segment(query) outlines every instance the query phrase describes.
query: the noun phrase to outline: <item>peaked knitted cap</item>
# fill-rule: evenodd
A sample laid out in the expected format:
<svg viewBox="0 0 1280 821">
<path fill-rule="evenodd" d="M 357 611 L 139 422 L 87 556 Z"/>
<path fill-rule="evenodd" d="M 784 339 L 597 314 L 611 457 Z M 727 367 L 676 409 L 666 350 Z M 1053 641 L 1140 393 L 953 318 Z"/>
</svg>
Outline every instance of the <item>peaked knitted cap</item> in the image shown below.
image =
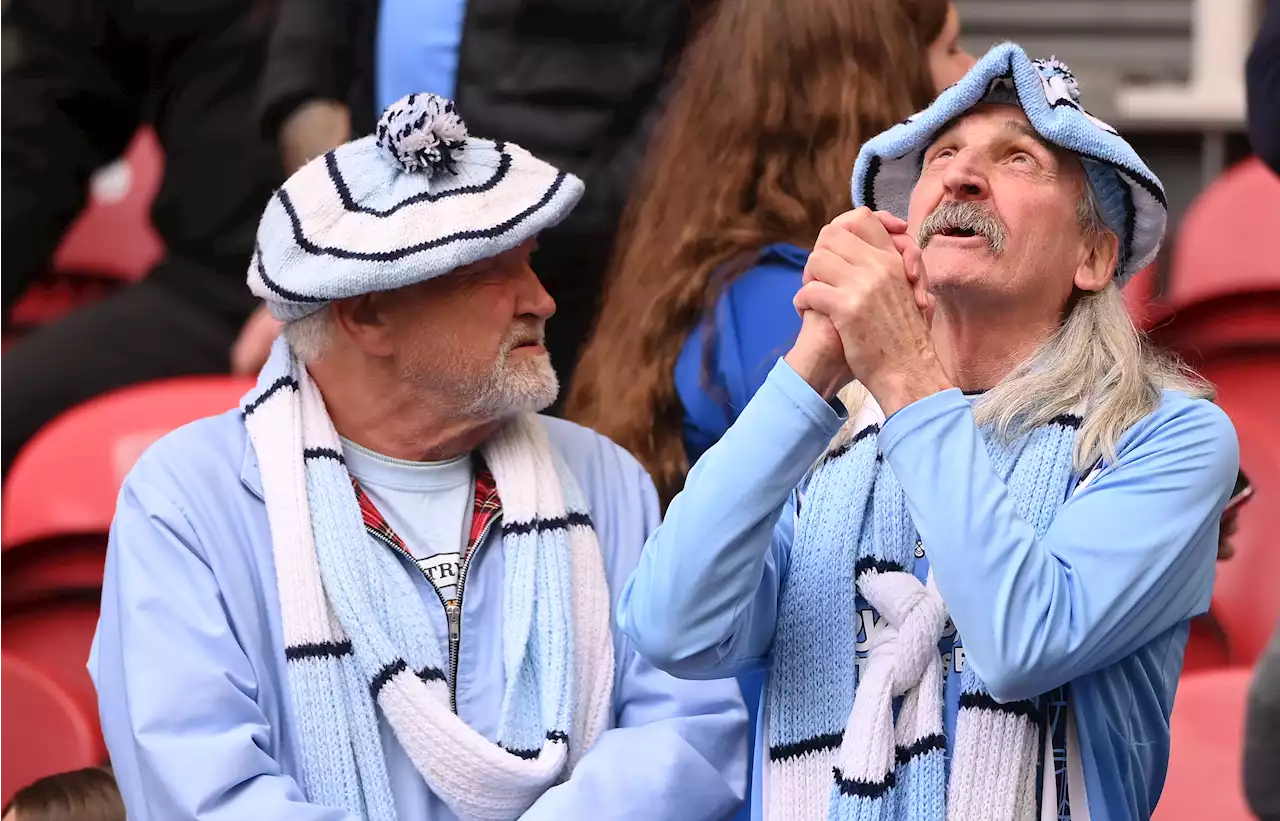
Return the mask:
<svg viewBox="0 0 1280 821">
<path fill-rule="evenodd" d="M 248 276 L 249 288 L 266 302 L 273 317 L 285 321 L 304 317 L 332 300 L 412 285 L 514 248 L 563 219 L 579 200 L 585 187 L 577 177 L 546 164 L 515 144 L 470 137 L 452 102 L 432 94 L 414 94 L 393 103 L 383 114 L 374 134 L 347 143 L 315 159 L 293 174 L 269 201 L 260 222 Z"/>
<path fill-rule="evenodd" d="M 923 153 L 941 130 L 954 119 L 982 103 L 1006 103 L 1020 106 L 1035 131 L 1046 141 L 1076 154 L 1081 160 L 1109 227 L 1120 237 L 1120 251 L 1114 280 L 1120 285 L 1155 258 L 1164 234 L 1167 217 L 1167 202 L 1161 182 L 1117 131 L 1083 109 L 1075 76 L 1057 59 L 1031 60 L 1022 48 L 1009 42 L 992 47 L 959 82 L 942 92 L 929 107 L 866 142 L 861 149 L 853 173 L 852 194 L 854 205 L 889 211 L 905 220 L 910 197 L 921 171 Z"/>
</svg>

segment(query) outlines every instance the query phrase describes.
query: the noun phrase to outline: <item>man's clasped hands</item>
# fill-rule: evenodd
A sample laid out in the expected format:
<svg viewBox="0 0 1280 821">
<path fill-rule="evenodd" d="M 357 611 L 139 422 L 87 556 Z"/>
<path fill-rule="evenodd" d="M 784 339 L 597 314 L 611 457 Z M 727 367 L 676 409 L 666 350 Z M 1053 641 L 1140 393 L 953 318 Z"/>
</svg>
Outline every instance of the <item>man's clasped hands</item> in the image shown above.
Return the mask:
<svg viewBox="0 0 1280 821">
<path fill-rule="evenodd" d="M 935 351 L 931 335 L 935 305 L 921 251 L 907 229 L 907 223 L 892 214 L 863 207 L 840 215 L 821 230 L 805 268 L 802 286 L 792 302 L 802 317 L 802 328 L 785 361 L 815 389 L 827 399 L 855 378 L 873 394 L 886 416 L 919 399 L 953 386 Z"/>
</svg>

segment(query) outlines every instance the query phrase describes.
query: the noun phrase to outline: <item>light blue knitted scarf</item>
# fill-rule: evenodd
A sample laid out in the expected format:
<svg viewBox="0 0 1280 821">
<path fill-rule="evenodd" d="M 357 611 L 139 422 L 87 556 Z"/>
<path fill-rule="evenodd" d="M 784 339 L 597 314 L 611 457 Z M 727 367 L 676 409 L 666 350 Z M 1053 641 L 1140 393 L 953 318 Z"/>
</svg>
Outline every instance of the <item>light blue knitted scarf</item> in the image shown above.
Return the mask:
<svg viewBox="0 0 1280 821">
<path fill-rule="evenodd" d="M 946 775 L 942 668 L 937 645 L 948 614 L 932 580 L 923 585 L 912 573 L 917 537 L 902 488 L 878 450 L 879 425 L 870 424 L 824 458 L 810 480 L 800 508 L 797 535 L 781 597 L 773 665 L 768 685 L 766 817 L 770 819 L 865 821 L 974 821 L 1036 818 L 1040 710 L 1037 700 L 998 704 L 970 667 L 964 671 L 949 789 Z M 1065 498 L 1072 477 L 1072 450 L 1079 418 L 1063 415 L 1011 444 L 983 431 L 993 470 L 1005 481 L 1017 510 L 1042 536 Z M 857 592 L 885 619 L 861 672 L 855 666 Z M 904 696 L 895 717 L 893 700 Z"/>
<path fill-rule="evenodd" d="M 259 462 L 272 535 L 292 704 L 291 717 L 302 755 L 303 787 L 309 801 L 339 808 L 371 821 L 397 818 L 378 726 L 380 712 L 433 792 L 462 819 L 509 821 L 518 817 L 549 787 L 565 777 L 609 721 L 613 674 L 608 592 L 599 551 L 583 496 L 535 416 L 516 418 L 482 448 L 504 504 L 503 670 L 505 686 L 496 745 L 469 727 L 451 710 L 445 664 L 424 603 L 400 559 L 367 535 L 337 438 L 319 391 L 283 341 L 278 341 L 255 389 L 246 396 L 241 409 Z"/>
</svg>

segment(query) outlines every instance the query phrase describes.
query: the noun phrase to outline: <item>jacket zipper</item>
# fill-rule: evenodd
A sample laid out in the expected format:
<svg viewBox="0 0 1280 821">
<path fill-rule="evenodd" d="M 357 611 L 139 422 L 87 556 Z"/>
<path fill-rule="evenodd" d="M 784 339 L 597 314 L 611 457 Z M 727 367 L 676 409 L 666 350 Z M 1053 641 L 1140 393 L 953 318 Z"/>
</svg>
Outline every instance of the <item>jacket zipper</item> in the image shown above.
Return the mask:
<svg viewBox="0 0 1280 821">
<path fill-rule="evenodd" d="M 410 564 L 417 570 L 435 591 L 445 610 L 448 627 L 449 667 L 448 683 L 450 694 L 450 704 L 452 712 L 457 713 L 457 678 L 461 632 L 461 611 L 466 578 L 472 557 L 479 552 L 497 517 L 488 521 L 471 551 L 460 565 L 456 604 L 451 607 L 445 600 L 443 595 L 425 571 L 420 567 L 416 558 L 407 550 L 382 537 L 378 539 L 409 560 Z"/>
<path fill-rule="evenodd" d="M 457 681 L 461 635 L 462 608 L 465 585 L 471 560 L 481 549 L 497 517 L 493 517 L 485 525 L 471 550 L 461 563 L 457 591 L 457 600 L 454 607 L 445 606 L 449 632 L 449 655 L 450 673 L 449 678 L 451 711 L 457 715 Z"/>
</svg>

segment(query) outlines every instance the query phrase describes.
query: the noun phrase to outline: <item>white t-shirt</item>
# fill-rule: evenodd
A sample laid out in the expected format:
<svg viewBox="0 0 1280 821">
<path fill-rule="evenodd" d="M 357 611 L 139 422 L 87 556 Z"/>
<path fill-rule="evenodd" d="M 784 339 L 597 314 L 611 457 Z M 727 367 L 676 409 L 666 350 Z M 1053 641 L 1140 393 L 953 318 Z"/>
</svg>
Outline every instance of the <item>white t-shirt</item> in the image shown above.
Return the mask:
<svg viewBox="0 0 1280 821">
<path fill-rule="evenodd" d="M 376 453 L 343 438 L 343 453 L 348 471 L 355 477 L 414 558 L 418 566 L 436 588 L 443 602 L 455 599 L 461 557 L 469 537 L 474 490 L 471 457 L 467 454 L 443 462 L 410 462 Z"/>
</svg>

